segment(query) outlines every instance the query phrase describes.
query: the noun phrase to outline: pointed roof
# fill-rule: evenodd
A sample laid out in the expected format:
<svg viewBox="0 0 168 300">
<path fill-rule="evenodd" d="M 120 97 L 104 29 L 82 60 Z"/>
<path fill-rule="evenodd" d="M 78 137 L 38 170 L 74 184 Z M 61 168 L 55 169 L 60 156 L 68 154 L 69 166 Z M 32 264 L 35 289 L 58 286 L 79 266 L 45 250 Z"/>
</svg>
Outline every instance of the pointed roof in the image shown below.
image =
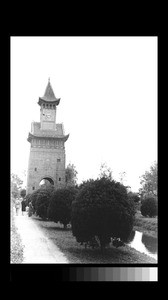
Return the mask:
<svg viewBox="0 0 168 300">
<path fill-rule="evenodd" d="M 49 78 L 48 84 L 47 86 L 43 97 L 39 97 L 39 101 L 38 104 L 41 104 L 41 102 L 45 102 L 49 103 L 48 102 L 58 105 L 60 101 L 60 98 L 56 98 L 54 92 L 50 83 L 50 79 Z"/>
</svg>

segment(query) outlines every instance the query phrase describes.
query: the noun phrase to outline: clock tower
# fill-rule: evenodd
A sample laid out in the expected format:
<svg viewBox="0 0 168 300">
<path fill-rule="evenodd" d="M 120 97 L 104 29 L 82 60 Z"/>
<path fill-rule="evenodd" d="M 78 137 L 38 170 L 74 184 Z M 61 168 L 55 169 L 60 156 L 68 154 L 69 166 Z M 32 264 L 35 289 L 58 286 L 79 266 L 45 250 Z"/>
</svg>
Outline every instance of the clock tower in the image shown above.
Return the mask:
<svg viewBox="0 0 168 300">
<path fill-rule="evenodd" d="M 47 86 L 43 97 L 39 97 L 39 99 L 38 103 L 40 106 L 40 115 L 41 129 L 44 130 L 56 130 L 56 108 L 60 101 L 60 98 L 56 98 L 54 94 L 53 90 L 49 81 Z"/>
<path fill-rule="evenodd" d="M 63 186 L 65 183 L 65 143 L 69 136 L 64 134 L 63 124 L 56 124 L 56 117 L 57 107 L 60 102 L 60 98 L 56 98 L 49 80 L 43 97 L 39 97 L 38 103 L 40 107 L 40 122 L 32 122 L 31 127 L 31 131 L 28 136 L 28 142 L 30 142 L 30 152 L 28 168 L 27 185 L 27 194 L 32 192 L 40 187 L 39 184 L 43 179 L 47 180 L 57 188 Z"/>
</svg>

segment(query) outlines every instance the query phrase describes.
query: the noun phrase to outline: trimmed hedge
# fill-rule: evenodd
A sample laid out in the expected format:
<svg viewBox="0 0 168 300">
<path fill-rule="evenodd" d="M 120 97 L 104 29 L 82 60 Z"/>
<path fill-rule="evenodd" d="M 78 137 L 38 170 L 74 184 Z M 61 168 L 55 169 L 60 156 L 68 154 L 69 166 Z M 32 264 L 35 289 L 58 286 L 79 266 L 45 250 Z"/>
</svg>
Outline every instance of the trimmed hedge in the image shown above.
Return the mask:
<svg viewBox="0 0 168 300">
<path fill-rule="evenodd" d="M 152 197 L 147 197 L 149 198 L 144 198 L 146 199 L 142 200 L 141 206 L 140 210 L 141 208 L 141 214 L 146 217 L 146 216 L 153 217 L 157 216 L 157 203 L 156 199 Z"/>
<path fill-rule="evenodd" d="M 90 243 L 94 240 L 99 241 L 99 246 L 103 249 L 106 245 L 110 243 L 112 237 L 115 241 L 118 240 L 122 242 L 116 244 L 123 245 L 123 242 L 126 242 L 129 237 L 133 227 L 134 217 L 134 206 L 132 201 L 128 197 L 126 188 L 120 183 L 103 177 L 103 178 L 95 180 L 90 180 L 85 182 L 81 185 L 78 193 L 75 200 L 72 204 L 72 217 L 71 221 L 72 227 L 72 232 L 78 242 L 82 244 L 84 243 L 86 244 Z"/>
<path fill-rule="evenodd" d="M 67 187 L 65 188 L 61 188 L 55 191 L 52 195 L 50 203 L 48 209 L 48 215 L 49 219 L 57 223 L 58 222 L 59 222 L 64 225 L 64 228 L 66 228 L 67 224 L 69 224 L 71 220 L 71 205 L 73 200 L 74 200 L 77 193 L 77 189 L 74 187 Z"/>
<path fill-rule="evenodd" d="M 34 212 L 36 211 L 36 202 L 38 195 L 41 191 L 40 187 L 39 189 L 35 190 L 30 196 L 30 198 L 28 198 L 28 201 L 33 203 L 32 204 Z"/>
<path fill-rule="evenodd" d="M 46 219 L 48 217 L 47 212 L 49 204 L 49 201 L 53 192 L 54 191 L 50 189 L 46 189 L 40 188 L 35 191 L 29 196 L 28 197 L 28 203 L 31 202 L 33 207 L 33 213 L 35 213 L 40 217 L 43 219 Z"/>
<path fill-rule="evenodd" d="M 41 189 L 41 192 L 39 192 L 36 200 L 36 214 L 44 220 L 46 220 L 48 217 L 48 207 L 50 202 L 51 196 L 51 191 L 49 191 L 46 189 Z"/>
</svg>

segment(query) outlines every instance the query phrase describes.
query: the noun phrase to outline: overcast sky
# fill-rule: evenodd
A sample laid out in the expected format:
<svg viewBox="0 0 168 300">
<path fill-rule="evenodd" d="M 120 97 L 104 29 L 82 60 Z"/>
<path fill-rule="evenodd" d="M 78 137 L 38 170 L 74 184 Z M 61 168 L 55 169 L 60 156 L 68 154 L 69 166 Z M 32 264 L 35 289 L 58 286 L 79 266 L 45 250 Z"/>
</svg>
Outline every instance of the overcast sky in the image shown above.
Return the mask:
<svg viewBox="0 0 168 300">
<path fill-rule="evenodd" d="M 91 178 L 96 178 L 100 172 L 100 163 L 105 163 L 112 169 L 114 178 L 119 181 L 119 172 L 126 172 L 125 184 L 130 185 L 133 191 L 138 191 L 140 181 L 139 176 L 149 169 L 152 163 L 157 160 L 157 37 L 11 37 L 11 172 L 16 173 L 23 179 L 24 169 L 27 173 L 30 144 L 27 140 L 32 121 L 40 122 L 40 108 L 37 103 L 39 97 L 43 96 L 50 76 L 51 85 L 57 98 L 61 98 L 57 111 L 56 122 L 64 124 L 65 133 L 71 135 L 65 144 L 66 154 L 66 165 L 73 162 L 78 172 L 78 182 Z"/>
</svg>

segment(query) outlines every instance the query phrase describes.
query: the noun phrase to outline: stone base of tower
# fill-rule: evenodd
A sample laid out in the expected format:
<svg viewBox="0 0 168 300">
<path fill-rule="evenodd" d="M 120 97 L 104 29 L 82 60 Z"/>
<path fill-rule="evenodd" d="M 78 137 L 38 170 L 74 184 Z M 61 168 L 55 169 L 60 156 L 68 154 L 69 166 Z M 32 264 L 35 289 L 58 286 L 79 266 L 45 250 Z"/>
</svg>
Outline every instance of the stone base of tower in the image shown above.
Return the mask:
<svg viewBox="0 0 168 300">
<path fill-rule="evenodd" d="M 40 182 L 44 179 L 46 179 L 52 183 L 56 189 L 64 186 L 65 184 L 65 153 L 64 149 L 53 149 L 37 148 L 33 147 L 35 148 L 31 148 L 30 152 L 29 163 L 28 171 L 27 186 L 27 194 L 29 194 L 40 188 Z"/>
</svg>

